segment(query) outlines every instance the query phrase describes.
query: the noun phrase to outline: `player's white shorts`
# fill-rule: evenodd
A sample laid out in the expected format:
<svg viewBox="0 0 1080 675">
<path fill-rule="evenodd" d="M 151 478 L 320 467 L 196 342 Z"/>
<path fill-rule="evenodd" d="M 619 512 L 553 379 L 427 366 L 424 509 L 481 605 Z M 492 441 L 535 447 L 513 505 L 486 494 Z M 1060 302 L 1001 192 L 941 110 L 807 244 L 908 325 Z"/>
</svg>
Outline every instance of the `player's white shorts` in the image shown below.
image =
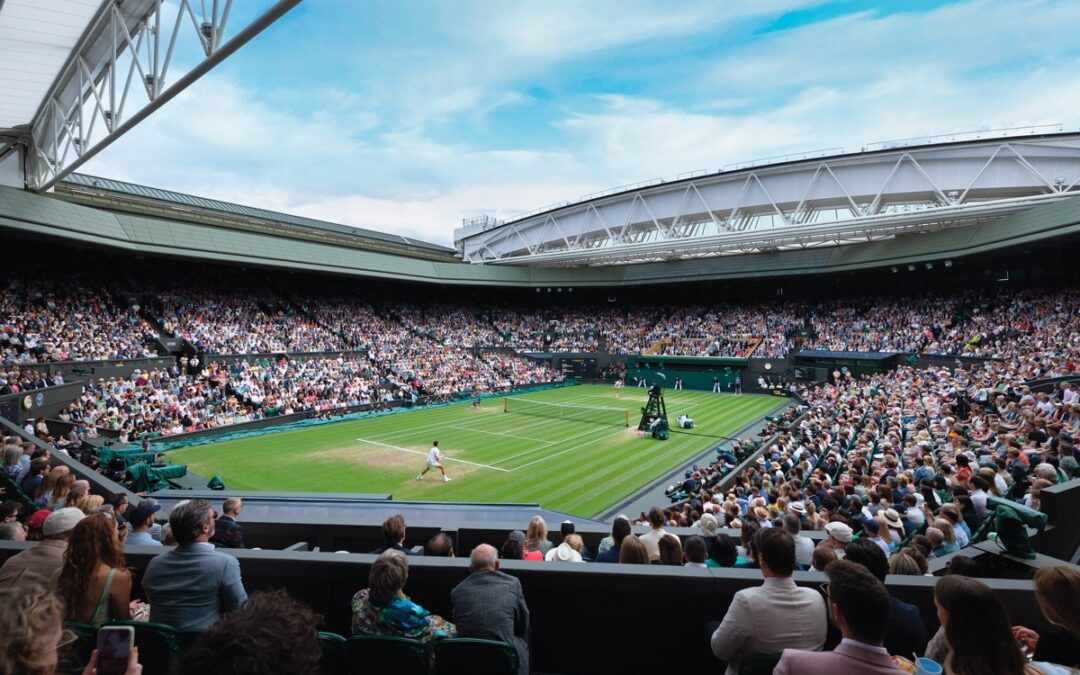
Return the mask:
<svg viewBox="0 0 1080 675">
<path fill-rule="evenodd" d="M 433 468 L 437 468 L 440 466 L 440 462 L 437 460 L 428 460 L 427 463 L 428 467 Z"/>
</svg>

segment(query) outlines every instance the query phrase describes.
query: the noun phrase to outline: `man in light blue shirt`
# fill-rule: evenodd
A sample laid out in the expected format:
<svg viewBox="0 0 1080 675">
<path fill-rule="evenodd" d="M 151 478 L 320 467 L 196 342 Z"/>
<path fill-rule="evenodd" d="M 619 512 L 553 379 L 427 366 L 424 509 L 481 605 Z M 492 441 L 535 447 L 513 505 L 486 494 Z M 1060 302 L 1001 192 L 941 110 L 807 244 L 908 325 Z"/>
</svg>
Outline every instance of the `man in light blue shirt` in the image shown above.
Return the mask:
<svg viewBox="0 0 1080 675">
<path fill-rule="evenodd" d="M 151 536 L 150 530 L 154 522 L 154 514 L 162 507 L 151 498 L 146 498 L 129 514 L 128 521 L 132 529 L 126 540 L 126 545 L 138 545 L 161 546 L 161 543 Z"/>
</svg>

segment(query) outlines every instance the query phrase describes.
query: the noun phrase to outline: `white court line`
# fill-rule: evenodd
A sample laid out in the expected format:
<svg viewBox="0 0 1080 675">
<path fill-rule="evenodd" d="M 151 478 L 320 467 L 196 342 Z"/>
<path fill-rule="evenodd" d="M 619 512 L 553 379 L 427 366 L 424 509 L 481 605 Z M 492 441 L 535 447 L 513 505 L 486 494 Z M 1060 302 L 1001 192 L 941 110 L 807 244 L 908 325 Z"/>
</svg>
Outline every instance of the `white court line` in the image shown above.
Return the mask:
<svg viewBox="0 0 1080 675">
<path fill-rule="evenodd" d="M 604 440 L 616 435 L 625 433 L 625 430 L 620 430 L 614 434 L 606 435 L 561 451 L 545 456 L 509 470 L 508 471 L 513 472 L 518 470 L 547 460 L 574 450 L 576 450 L 599 441 Z"/>
<path fill-rule="evenodd" d="M 428 424 L 406 430 L 398 430 L 378 433 L 373 435 L 376 438 L 394 438 L 424 433 L 432 429 L 447 428 L 447 421 Z M 592 398 L 607 398 L 596 394 L 577 394 L 574 396 L 563 399 L 563 403 L 551 405 L 564 405 L 568 404 L 573 405 L 572 401 L 577 401 Z M 523 430 L 542 425 L 547 424 L 551 418 L 544 418 L 539 421 L 531 424 L 517 426 L 515 430 Z M 422 409 L 416 412 L 422 412 Z"/>
<path fill-rule="evenodd" d="M 498 459 L 495 463 L 501 463 L 531 454 L 546 449 L 551 445 L 560 444 L 564 443 L 576 438 L 586 437 L 605 430 L 605 427 L 598 428 L 581 434 L 577 434 L 555 441 L 549 442 L 549 445 L 531 449 L 509 456 Z"/>
<path fill-rule="evenodd" d="M 516 435 L 512 434 L 475 429 L 464 426 L 452 426 L 447 428 L 466 431 L 475 433 L 479 433 L 506 437 L 516 439 L 533 441 L 548 444 L 548 445 L 557 443 L 559 441 L 552 441 L 545 439 L 541 439 L 530 437 Z"/>
<path fill-rule="evenodd" d="M 446 420 L 446 421 L 409 430 L 398 431 L 375 434 L 374 438 L 394 438 L 419 434 L 426 433 L 431 429 L 437 429 L 460 428 L 456 426 L 450 426 L 448 424 L 456 420 Z M 516 426 L 515 430 L 524 430 L 546 424 L 550 422 L 551 418 L 543 418 L 536 422 L 529 424 Z M 468 428 L 467 431 L 479 431 L 479 430 Z M 542 440 L 540 439 L 528 439 L 531 440 Z M 484 432 L 487 433 L 497 433 L 495 432 Z M 541 442 L 548 442 L 544 440 Z"/>
<path fill-rule="evenodd" d="M 361 438 L 357 438 L 356 440 L 361 442 L 420 455 L 426 456 L 428 453 L 425 451 L 421 451 L 395 446 Z M 447 461 L 453 461 L 461 463 L 494 470 L 502 472 L 510 472 L 510 470 L 484 464 L 444 456 L 440 459 Z"/>
<path fill-rule="evenodd" d="M 408 430 L 398 430 L 374 434 L 374 438 L 392 438 L 422 433 L 432 429 L 447 428 L 447 423 L 455 421 L 451 419 L 436 423 L 433 423 L 412 428 Z M 522 430 L 544 424 L 544 420 L 532 424 L 519 426 L 515 429 Z M 480 419 L 488 419 L 486 416 Z M 423 410 L 419 410 L 416 412 L 423 412 Z"/>
<path fill-rule="evenodd" d="M 373 435 L 376 437 L 393 437 L 401 435 L 409 435 L 440 427 L 445 428 L 446 422 L 433 423 L 412 428 L 408 431 L 402 431 L 398 430 L 389 432 L 383 432 Z M 406 413 L 397 413 L 399 415 Z"/>
</svg>

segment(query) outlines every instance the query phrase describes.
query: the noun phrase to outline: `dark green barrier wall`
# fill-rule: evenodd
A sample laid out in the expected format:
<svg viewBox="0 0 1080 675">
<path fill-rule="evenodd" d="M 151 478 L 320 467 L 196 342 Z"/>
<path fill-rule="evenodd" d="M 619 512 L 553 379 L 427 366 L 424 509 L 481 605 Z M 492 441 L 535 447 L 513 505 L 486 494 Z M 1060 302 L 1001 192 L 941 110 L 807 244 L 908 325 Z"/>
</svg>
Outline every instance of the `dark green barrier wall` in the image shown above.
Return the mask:
<svg viewBox="0 0 1080 675">
<path fill-rule="evenodd" d="M 666 389 L 673 388 L 677 377 L 682 379 L 683 387 L 689 389 L 711 391 L 716 377 L 720 382 L 722 391 L 729 391 L 734 383 L 737 375 L 741 373 L 744 388 L 749 387 L 745 370 L 748 363 L 747 359 L 668 356 L 632 356 L 627 359 L 627 386 L 636 386 L 635 378 L 644 378 L 650 385 L 658 382 Z"/>
</svg>

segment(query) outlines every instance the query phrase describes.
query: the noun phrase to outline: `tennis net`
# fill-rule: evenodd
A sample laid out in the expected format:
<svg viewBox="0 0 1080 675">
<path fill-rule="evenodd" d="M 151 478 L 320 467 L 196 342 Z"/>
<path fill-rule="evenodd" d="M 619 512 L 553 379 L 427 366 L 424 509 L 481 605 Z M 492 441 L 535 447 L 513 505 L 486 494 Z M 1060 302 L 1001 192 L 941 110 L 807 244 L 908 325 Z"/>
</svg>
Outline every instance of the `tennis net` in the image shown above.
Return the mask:
<svg viewBox="0 0 1080 675">
<path fill-rule="evenodd" d="M 583 406 L 566 404 L 557 404 L 510 397 L 504 399 L 504 412 L 567 420 L 604 424 L 629 426 L 629 410 L 618 408 Z"/>
</svg>

